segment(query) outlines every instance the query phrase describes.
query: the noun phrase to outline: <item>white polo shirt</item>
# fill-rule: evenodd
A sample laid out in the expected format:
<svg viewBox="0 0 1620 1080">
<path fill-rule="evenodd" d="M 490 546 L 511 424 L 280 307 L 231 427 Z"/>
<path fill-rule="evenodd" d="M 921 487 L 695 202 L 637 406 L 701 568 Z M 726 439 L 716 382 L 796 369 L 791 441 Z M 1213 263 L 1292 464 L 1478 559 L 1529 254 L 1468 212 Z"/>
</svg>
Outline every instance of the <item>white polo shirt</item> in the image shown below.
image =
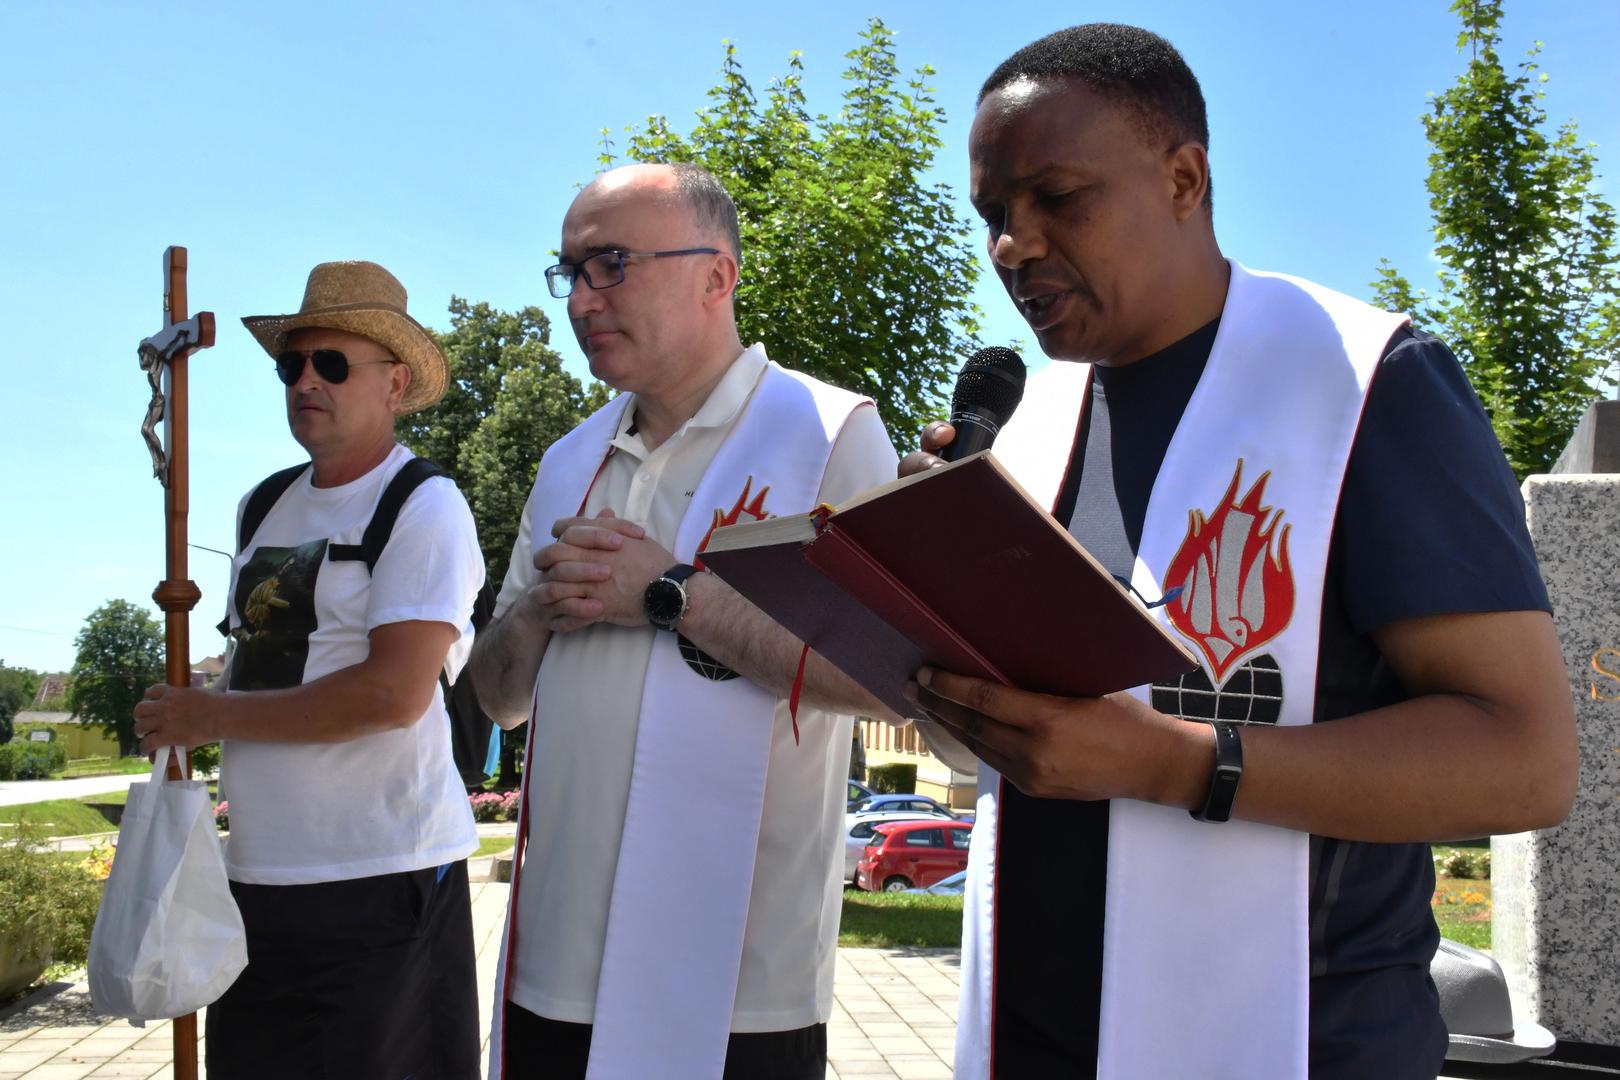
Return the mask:
<svg viewBox="0 0 1620 1080">
<path fill-rule="evenodd" d="M 626 813 L 645 676 L 657 630 L 600 624 L 551 638 L 538 675 L 538 722 L 526 767 L 528 846 L 516 916 L 517 949 L 511 961 L 510 999 L 520 1007 L 554 1020 L 592 1023 L 609 907 Z M 798 715 L 800 742 L 795 745 L 786 702 L 779 700 L 769 759 L 760 833 L 732 1030 L 742 1032 L 790 1030 L 825 1021 L 830 1017 L 836 939 L 841 910 L 843 819 L 851 719 L 801 705 Z M 739 357 L 692 419 L 650 452 L 634 430 L 635 401 L 629 402 L 611 452 L 586 501 L 589 516 L 606 508 L 643 526 L 653 540 L 670 549 L 699 481 L 735 425 L 767 366 L 763 347 L 756 345 Z M 874 407 L 855 410 L 832 450 L 818 499 L 835 505 L 894 477 L 898 458 Z M 534 532 L 549 533 L 552 522 L 531 522 L 527 505 L 496 610 L 498 616 L 540 580 L 532 561 Z M 765 509 L 769 514 L 807 512 L 811 507 L 772 506 L 767 494 Z M 726 800 L 725 790 L 693 790 L 688 798 Z M 703 882 L 671 880 L 669 890 L 703 889 Z M 692 835 L 694 847 L 715 838 Z"/>
</svg>

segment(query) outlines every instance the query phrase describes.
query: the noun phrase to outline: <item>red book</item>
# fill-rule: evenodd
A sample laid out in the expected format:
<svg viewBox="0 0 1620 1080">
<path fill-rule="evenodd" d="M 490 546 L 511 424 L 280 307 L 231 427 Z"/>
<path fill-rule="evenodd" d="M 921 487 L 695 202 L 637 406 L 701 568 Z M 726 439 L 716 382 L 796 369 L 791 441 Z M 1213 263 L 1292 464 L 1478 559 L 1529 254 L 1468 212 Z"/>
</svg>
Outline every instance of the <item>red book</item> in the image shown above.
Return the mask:
<svg viewBox="0 0 1620 1080">
<path fill-rule="evenodd" d="M 901 716 L 916 711 L 900 692 L 919 667 L 930 666 L 1034 691 L 1070 697 L 1091 697 L 1177 676 L 1195 667 L 1194 655 L 1017 484 L 998 461 L 987 452 L 875 488 L 840 509 L 735 525 L 716 530 L 702 556 L 705 566 Z"/>
</svg>

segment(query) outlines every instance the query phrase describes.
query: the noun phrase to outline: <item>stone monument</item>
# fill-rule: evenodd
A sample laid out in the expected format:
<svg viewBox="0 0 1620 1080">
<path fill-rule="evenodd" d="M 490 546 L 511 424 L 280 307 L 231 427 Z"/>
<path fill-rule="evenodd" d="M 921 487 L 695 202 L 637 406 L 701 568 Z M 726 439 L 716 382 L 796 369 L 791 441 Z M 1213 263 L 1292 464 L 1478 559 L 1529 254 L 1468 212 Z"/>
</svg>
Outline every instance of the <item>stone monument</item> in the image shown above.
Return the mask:
<svg viewBox="0 0 1620 1080">
<path fill-rule="evenodd" d="M 1529 477 L 1523 488 L 1530 531 L 1551 600 L 1574 698 L 1581 759 L 1579 790 L 1569 818 L 1557 828 L 1492 839 L 1493 954 L 1506 973 L 1518 1012 L 1552 1030 L 1562 1042 L 1620 1048 L 1620 751 L 1620 401 L 1604 401 L 1591 407 L 1551 475 Z"/>
</svg>

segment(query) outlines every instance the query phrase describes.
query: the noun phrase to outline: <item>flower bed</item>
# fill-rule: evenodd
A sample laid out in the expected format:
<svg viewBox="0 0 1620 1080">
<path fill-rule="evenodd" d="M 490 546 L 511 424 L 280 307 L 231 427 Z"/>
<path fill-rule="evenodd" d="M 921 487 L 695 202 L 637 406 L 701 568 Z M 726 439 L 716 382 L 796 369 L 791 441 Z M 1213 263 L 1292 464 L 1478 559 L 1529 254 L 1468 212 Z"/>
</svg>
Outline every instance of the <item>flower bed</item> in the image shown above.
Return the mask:
<svg viewBox="0 0 1620 1080">
<path fill-rule="evenodd" d="M 516 820 L 519 800 L 519 792 L 515 790 L 504 793 L 480 792 L 469 796 L 469 802 L 476 822 L 511 822 Z"/>
</svg>

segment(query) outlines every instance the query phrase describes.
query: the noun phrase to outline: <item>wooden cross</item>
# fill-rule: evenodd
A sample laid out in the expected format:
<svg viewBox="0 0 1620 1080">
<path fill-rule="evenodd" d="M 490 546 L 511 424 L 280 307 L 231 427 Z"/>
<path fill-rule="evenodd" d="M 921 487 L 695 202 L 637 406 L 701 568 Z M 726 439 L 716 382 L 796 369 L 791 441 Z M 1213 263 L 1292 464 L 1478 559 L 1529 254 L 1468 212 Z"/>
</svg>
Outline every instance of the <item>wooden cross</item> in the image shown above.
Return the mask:
<svg viewBox="0 0 1620 1080">
<path fill-rule="evenodd" d="M 186 248 L 170 246 L 164 253 L 164 329 L 140 342 L 139 357 L 153 392 L 141 430 L 153 460 L 154 474 L 165 487 L 166 575 L 153 592 L 153 599 L 166 614 L 166 682 L 173 686 L 188 686 L 190 679 L 189 614 L 202 595 L 196 584 L 187 577 L 187 518 L 189 510 L 187 361 L 192 352 L 215 344 L 215 320 L 210 311 L 188 319 L 186 284 L 187 255 Z M 197 1080 L 197 1017 L 195 1013 L 174 1020 L 174 1076 L 179 1080 Z M 189 757 L 183 766 L 171 759 L 167 776 L 176 780 L 189 778 Z M 158 420 L 164 421 L 164 437 L 160 443 L 155 430 Z"/>
</svg>

